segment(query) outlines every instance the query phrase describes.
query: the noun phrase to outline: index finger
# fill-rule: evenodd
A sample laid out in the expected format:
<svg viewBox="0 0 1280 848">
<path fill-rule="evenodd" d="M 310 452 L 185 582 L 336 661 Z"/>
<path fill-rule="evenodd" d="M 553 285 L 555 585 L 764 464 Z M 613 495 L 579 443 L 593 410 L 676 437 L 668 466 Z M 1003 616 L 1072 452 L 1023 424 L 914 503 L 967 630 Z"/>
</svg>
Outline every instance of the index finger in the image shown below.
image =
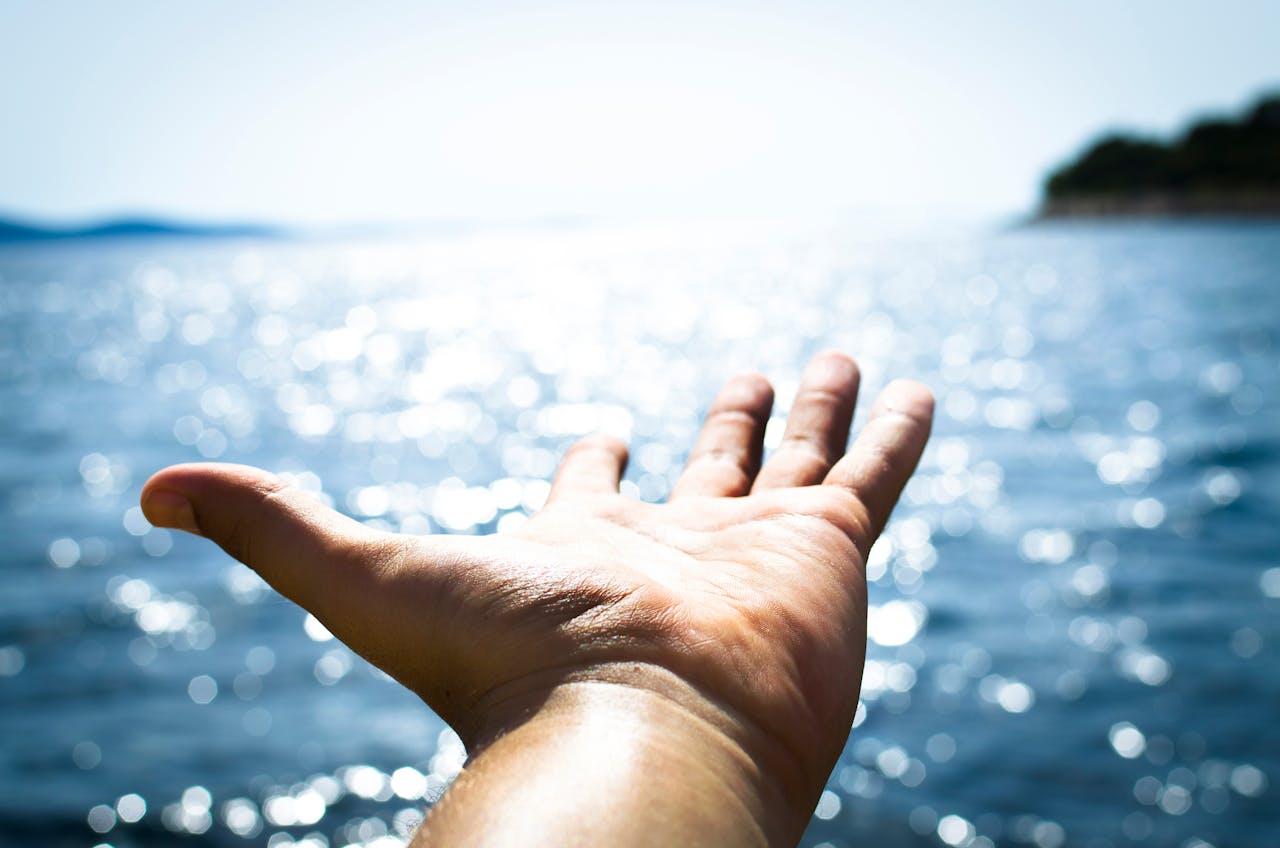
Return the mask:
<svg viewBox="0 0 1280 848">
<path fill-rule="evenodd" d="M 900 380 L 892 382 L 877 398 L 868 420 L 846 455 L 833 467 L 824 480 L 824 484 L 844 487 L 852 491 L 866 508 L 872 522 L 874 532 L 878 534 L 884 526 L 906 483 L 916 468 L 930 434 L 934 402 L 932 394 L 925 385 L 912 381 Z"/>
</svg>

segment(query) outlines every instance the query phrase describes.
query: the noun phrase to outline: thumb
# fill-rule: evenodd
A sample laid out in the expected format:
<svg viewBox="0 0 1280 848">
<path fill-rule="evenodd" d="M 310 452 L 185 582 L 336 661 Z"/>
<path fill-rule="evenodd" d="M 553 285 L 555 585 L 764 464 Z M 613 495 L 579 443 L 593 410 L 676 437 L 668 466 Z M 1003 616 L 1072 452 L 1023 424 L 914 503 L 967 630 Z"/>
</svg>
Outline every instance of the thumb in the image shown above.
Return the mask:
<svg viewBox="0 0 1280 848">
<path fill-rule="evenodd" d="M 153 525 L 187 531 L 210 539 L 236 559 L 254 569 L 280 593 L 323 618 L 344 611 L 352 599 L 364 596 L 385 557 L 377 555 L 386 537 L 342 515 L 273 474 L 249 466 L 215 463 L 196 463 L 171 466 L 153 475 L 144 486 L 140 497 L 143 513 Z"/>
</svg>

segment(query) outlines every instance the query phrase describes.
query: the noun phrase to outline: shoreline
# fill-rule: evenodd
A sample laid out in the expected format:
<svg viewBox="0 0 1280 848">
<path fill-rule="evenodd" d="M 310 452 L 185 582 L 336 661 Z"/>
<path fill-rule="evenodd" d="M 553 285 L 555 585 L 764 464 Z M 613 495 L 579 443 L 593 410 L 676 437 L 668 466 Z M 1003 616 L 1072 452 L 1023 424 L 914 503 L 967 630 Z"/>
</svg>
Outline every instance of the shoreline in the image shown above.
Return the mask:
<svg viewBox="0 0 1280 848">
<path fill-rule="evenodd" d="M 1211 217 L 1216 218 L 1280 218 L 1280 190 L 1242 190 L 1236 191 L 1164 192 L 1126 192 L 1087 194 L 1047 199 L 1032 220 L 1059 220 L 1077 218 L 1142 217 L 1159 218 Z"/>
</svg>

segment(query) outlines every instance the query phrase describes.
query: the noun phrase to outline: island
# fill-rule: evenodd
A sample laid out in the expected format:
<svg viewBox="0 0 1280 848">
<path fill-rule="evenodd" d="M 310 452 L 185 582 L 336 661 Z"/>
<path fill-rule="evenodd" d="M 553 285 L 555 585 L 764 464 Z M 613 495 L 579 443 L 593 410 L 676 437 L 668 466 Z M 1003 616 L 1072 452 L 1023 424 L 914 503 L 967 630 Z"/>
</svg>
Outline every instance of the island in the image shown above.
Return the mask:
<svg viewBox="0 0 1280 848">
<path fill-rule="evenodd" d="M 148 219 L 118 219 L 91 225 L 59 227 L 41 225 L 19 220 L 0 218 L 0 243 L 80 239 L 116 239 L 174 237 L 195 238 L 272 238 L 281 235 L 278 229 L 257 225 L 216 225 L 190 224 Z"/>
<path fill-rule="evenodd" d="M 1263 98 L 1236 119 L 1215 118 L 1200 120 L 1171 141 L 1114 133 L 1095 142 L 1082 156 L 1051 173 L 1046 182 L 1039 219 L 1108 216 L 1176 216 L 1193 215 L 1280 216 L 1280 92 Z"/>
</svg>

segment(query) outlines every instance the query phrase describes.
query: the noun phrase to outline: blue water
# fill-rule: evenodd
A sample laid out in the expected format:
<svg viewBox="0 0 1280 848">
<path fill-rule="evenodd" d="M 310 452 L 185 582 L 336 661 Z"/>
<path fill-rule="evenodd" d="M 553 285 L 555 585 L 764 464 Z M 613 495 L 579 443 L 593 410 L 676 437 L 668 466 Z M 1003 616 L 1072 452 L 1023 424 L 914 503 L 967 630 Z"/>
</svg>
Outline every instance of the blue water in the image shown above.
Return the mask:
<svg viewBox="0 0 1280 848">
<path fill-rule="evenodd" d="M 1280 832 L 1280 529 L 1280 225 L 1255 223 L 1082 225 L 871 238 L 855 225 L 655 227 L 457 234 L 419 241 L 330 244 L 180 241 L 106 242 L 0 247 L 0 569 L 0 843 L 18 845 L 170 845 L 399 845 L 464 762 L 459 742 L 418 700 L 359 659 L 208 543 L 148 527 L 134 507 L 142 481 L 165 463 L 205 458 L 254 463 L 287 474 L 364 521 L 409 532 L 488 532 L 517 523 L 540 502 L 559 451 L 580 434 L 600 428 L 628 436 L 634 451 L 626 489 L 643 499 L 663 498 L 715 387 L 736 369 L 757 368 L 776 380 L 783 411 L 805 358 L 833 346 L 859 357 L 867 396 L 897 375 L 924 378 L 940 398 L 934 440 L 871 564 L 872 640 L 858 721 L 804 841 L 807 846 L 1271 846 Z"/>
</svg>

